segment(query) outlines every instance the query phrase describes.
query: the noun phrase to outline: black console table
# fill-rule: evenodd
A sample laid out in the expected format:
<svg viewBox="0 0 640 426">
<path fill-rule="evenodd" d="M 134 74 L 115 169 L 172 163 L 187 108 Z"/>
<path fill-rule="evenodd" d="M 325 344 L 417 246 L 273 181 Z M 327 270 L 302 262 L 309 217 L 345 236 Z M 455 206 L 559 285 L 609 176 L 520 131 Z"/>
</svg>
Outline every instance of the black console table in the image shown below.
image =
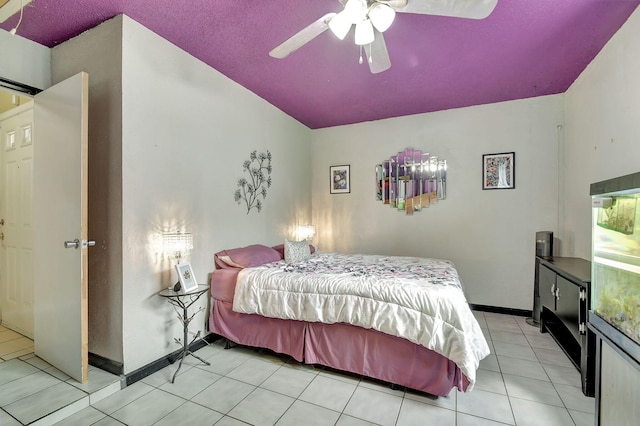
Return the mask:
<svg viewBox="0 0 640 426">
<path fill-rule="evenodd" d="M 590 306 L 591 265 L 589 261 L 579 258 L 562 257 L 544 258 L 536 257 L 536 275 L 540 304 L 540 331 L 550 333 L 581 373 L 582 390 L 585 395 L 594 396 L 595 338 L 593 332 L 587 328 L 587 316 Z"/>
</svg>

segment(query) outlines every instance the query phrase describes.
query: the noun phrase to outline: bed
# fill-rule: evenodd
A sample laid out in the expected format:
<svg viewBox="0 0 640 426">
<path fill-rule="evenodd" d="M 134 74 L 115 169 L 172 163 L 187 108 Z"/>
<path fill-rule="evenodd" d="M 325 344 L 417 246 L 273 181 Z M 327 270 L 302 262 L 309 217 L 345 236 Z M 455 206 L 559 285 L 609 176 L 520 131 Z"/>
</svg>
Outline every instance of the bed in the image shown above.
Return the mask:
<svg viewBox="0 0 640 426">
<path fill-rule="evenodd" d="M 466 393 L 474 387 L 476 370 L 481 360 L 490 352 L 481 330 L 467 303 L 455 266 L 450 261 L 409 257 L 315 253 L 308 244 L 288 242 L 283 245 L 269 247 L 259 244 L 217 252 L 214 257 L 216 266 L 211 278 L 212 305 L 209 320 L 210 331 L 238 344 L 268 349 L 290 356 L 300 362 L 323 366 L 372 378 L 434 395 L 447 396 L 454 387 Z"/>
</svg>

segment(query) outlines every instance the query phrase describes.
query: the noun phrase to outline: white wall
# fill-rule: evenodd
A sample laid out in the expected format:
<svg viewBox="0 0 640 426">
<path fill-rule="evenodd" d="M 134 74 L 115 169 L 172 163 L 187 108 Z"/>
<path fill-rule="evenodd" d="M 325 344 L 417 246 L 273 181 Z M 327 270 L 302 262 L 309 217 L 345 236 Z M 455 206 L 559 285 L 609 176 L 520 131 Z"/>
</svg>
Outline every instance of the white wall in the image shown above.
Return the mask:
<svg viewBox="0 0 640 426">
<path fill-rule="evenodd" d="M 476 304 L 531 310 L 532 305 L 535 241 L 535 232 L 542 230 L 558 231 L 558 182 L 557 178 L 558 126 L 563 124 L 563 95 L 550 96 L 383 120 L 318 130 L 313 132 L 313 220 L 318 232 L 316 242 L 321 250 L 446 258 L 455 262 L 464 282 L 469 302 Z M 375 165 L 406 147 L 414 147 L 448 160 L 448 199 L 408 217 L 375 200 Z M 482 190 L 482 154 L 516 152 L 516 188 L 511 190 Z M 329 166 L 351 164 L 351 194 L 329 195 Z"/>
<path fill-rule="evenodd" d="M 13 36 L 7 31 L 0 30 L 0 50 L 2 58 L 0 61 L 0 77 L 7 79 L 40 89 L 45 89 L 51 85 L 50 70 L 50 49 L 45 46 L 41 45 L 17 35 Z"/>
<path fill-rule="evenodd" d="M 199 283 L 207 283 L 209 275 L 214 269 L 213 254 L 218 250 L 256 243 L 273 245 L 282 243 L 292 224 L 310 221 L 310 130 L 265 101 L 129 18 L 124 18 L 123 38 L 122 102 L 123 108 L 122 164 L 123 168 L 123 286 L 124 358 L 127 373 L 177 348 L 172 338 L 179 334 L 174 311 L 154 293 L 176 281 L 176 275 L 167 273 L 174 263 L 158 255 L 152 243 L 161 232 L 180 230 L 194 233 L 194 248 L 190 260 Z M 247 215 L 246 206 L 235 204 L 234 195 L 238 178 L 246 177 L 242 164 L 253 150 L 272 153 L 272 181 L 260 214 L 253 210 Z M 193 331 L 204 328 L 206 309 L 192 324 Z M 200 305 L 204 307 L 207 302 L 205 297 Z"/>
<path fill-rule="evenodd" d="M 589 188 L 591 183 L 640 171 L 640 9 L 637 9 L 568 90 L 565 96 L 566 138 L 566 204 L 566 255 L 591 259 L 591 214 Z"/>
</svg>

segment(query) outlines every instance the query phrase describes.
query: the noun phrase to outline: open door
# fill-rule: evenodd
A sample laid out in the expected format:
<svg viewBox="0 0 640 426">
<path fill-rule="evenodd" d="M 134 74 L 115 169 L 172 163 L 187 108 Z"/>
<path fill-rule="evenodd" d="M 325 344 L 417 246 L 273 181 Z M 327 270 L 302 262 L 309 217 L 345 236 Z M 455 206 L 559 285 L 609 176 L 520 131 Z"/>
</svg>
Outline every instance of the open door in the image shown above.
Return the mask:
<svg viewBox="0 0 640 426">
<path fill-rule="evenodd" d="M 87 247 L 92 243 L 87 241 L 88 135 L 88 74 L 82 72 L 36 95 L 34 106 L 34 195 L 33 200 L 34 244 L 34 344 L 36 355 L 53 365 L 79 382 L 86 382 L 88 377 L 88 270 Z"/>
</svg>

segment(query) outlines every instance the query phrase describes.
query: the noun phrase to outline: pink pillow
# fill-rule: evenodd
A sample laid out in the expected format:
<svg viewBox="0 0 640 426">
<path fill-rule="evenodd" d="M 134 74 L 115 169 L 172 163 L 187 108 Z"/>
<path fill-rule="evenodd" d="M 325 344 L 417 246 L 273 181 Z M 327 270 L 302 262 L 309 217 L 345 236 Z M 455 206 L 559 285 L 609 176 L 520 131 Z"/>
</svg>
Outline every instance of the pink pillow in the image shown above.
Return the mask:
<svg viewBox="0 0 640 426">
<path fill-rule="evenodd" d="M 214 255 L 216 265 L 220 268 L 243 268 L 259 266 L 263 264 L 278 261 L 282 259 L 280 253 L 272 248 L 258 244 L 245 247 L 220 251 Z"/>
</svg>

